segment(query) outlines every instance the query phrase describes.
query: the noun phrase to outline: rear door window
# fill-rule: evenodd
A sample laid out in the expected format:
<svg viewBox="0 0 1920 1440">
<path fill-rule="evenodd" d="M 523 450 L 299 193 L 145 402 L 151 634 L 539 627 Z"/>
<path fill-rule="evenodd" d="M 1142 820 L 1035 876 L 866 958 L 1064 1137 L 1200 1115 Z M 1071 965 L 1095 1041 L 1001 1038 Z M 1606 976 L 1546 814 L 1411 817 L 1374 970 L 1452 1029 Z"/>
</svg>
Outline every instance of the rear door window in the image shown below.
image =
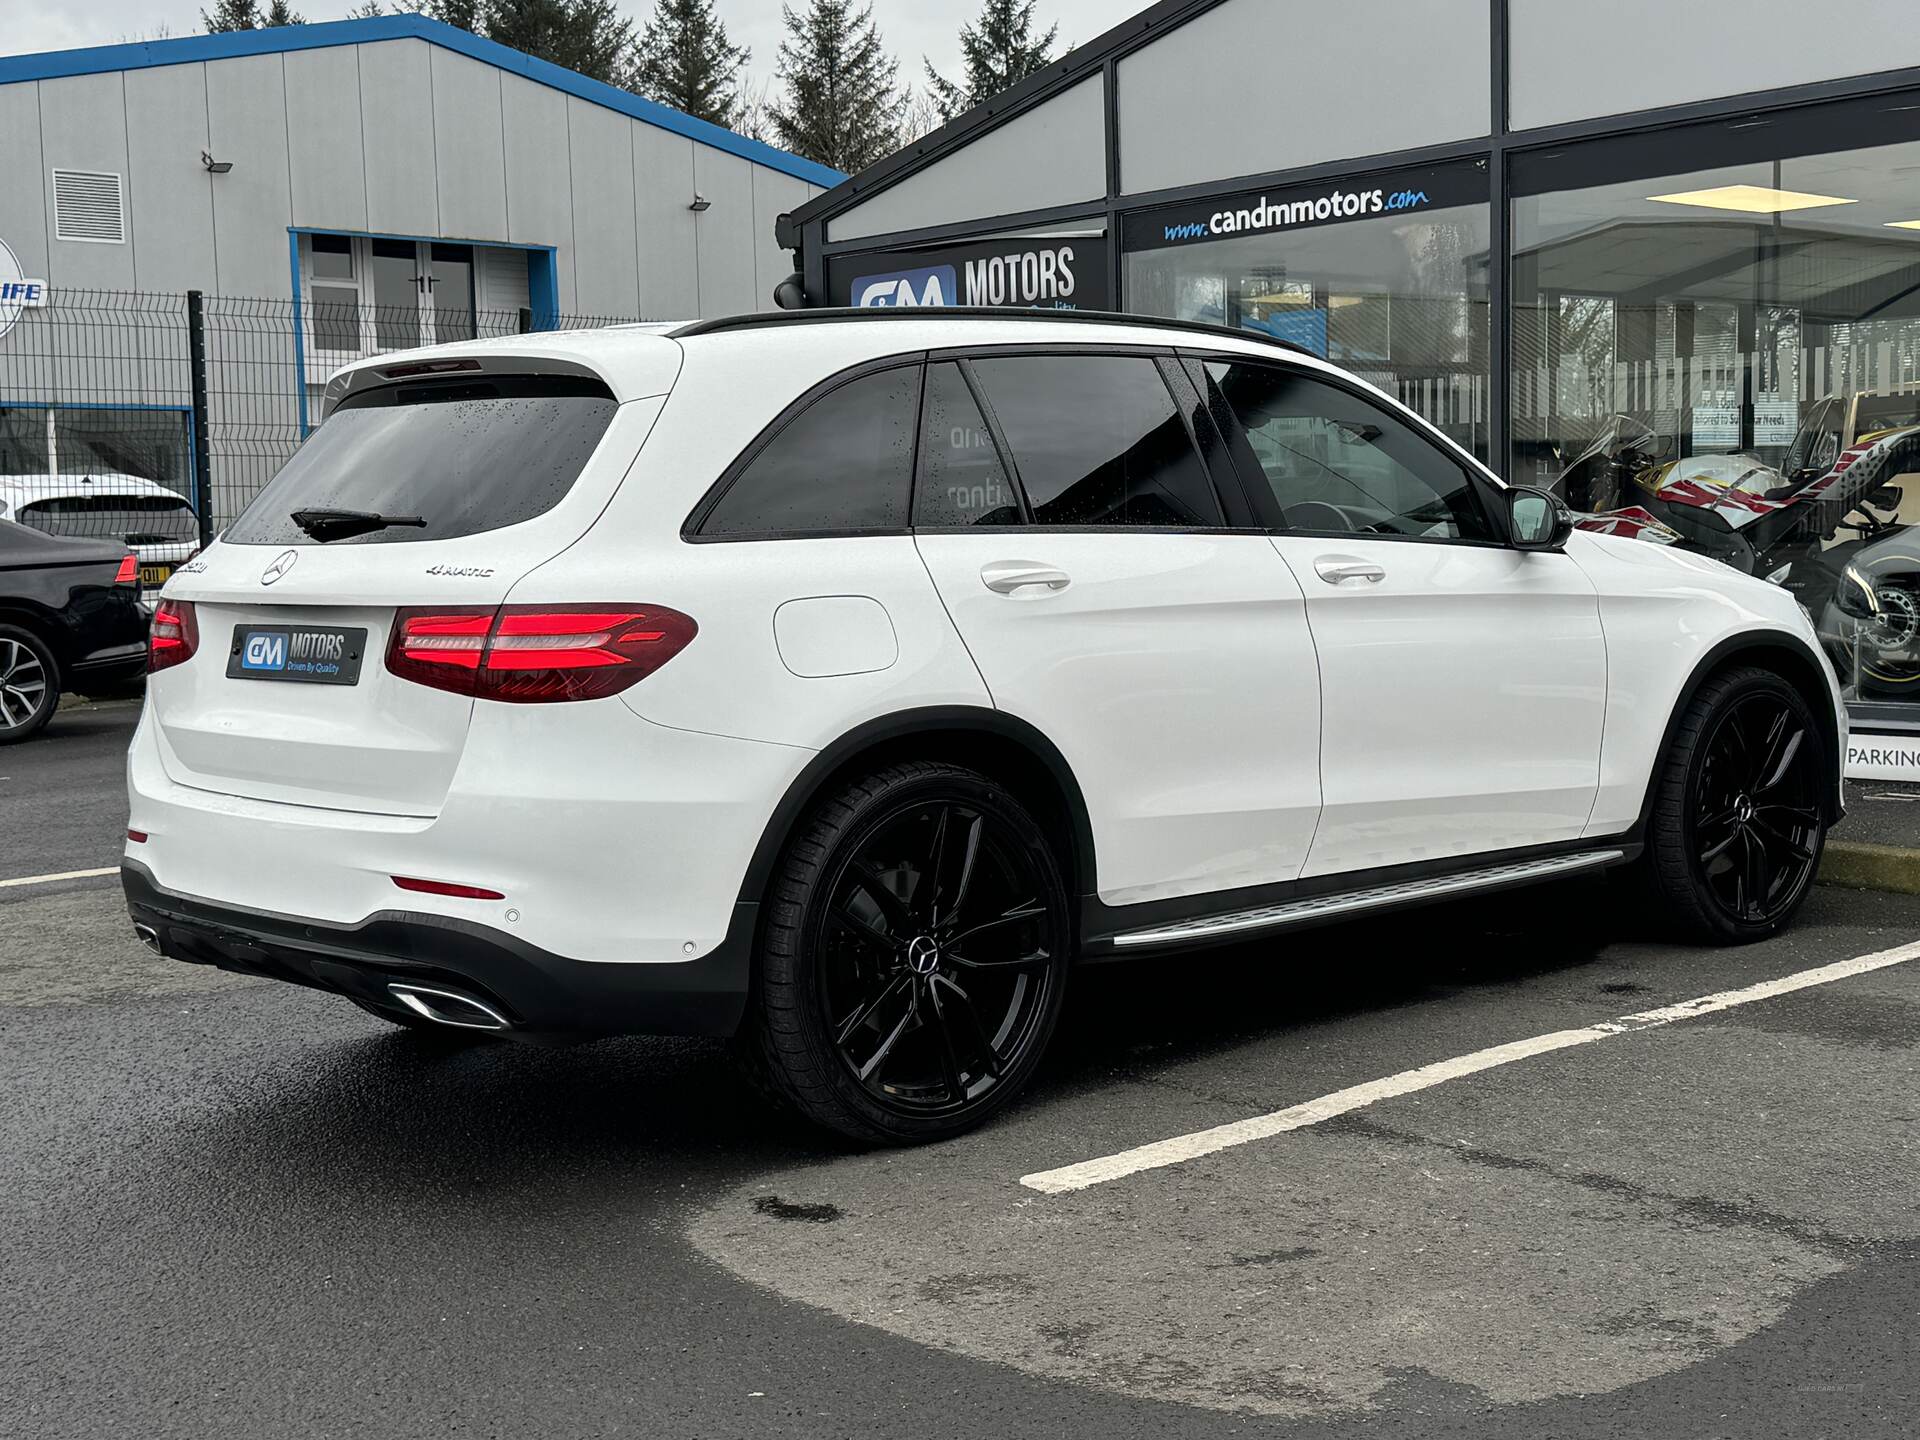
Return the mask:
<svg viewBox="0 0 1920 1440">
<path fill-rule="evenodd" d="M 1224 524 L 1211 481 L 1173 398 L 1152 357 L 1131 355 L 1051 354 L 981 358 L 970 362 L 1005 439 L 1036 525 L 1055 527 L 1136 527 L 1217 528 Z"/>
<path fill-rule="evenodd" d="M 736 539 L 790 536 L 903 532 L 908 523 L 921 369 L 917 364 L 892 368 L 855 378 L 819 397 L 783 425 L 746 462 L 700 524 L 698 533 L 707 538 Z"/>
<path fill-rule="evenodd" d="M 335 545 L 408 543 L 473 535 L 520 523 L 550 510 L 569 492 L 612 421 L 618 405 L 603 384 L 583 378 L 545 376 L 505 377 L 400 385 L 351 394 L 326 418 L 223 537 L 238 543 L 300 545 L 318 543 L 290 518 L 295 510 L 336 509 L 420 517 L 424 525 L 382 529 L 328 542 Z"/>
</svg>

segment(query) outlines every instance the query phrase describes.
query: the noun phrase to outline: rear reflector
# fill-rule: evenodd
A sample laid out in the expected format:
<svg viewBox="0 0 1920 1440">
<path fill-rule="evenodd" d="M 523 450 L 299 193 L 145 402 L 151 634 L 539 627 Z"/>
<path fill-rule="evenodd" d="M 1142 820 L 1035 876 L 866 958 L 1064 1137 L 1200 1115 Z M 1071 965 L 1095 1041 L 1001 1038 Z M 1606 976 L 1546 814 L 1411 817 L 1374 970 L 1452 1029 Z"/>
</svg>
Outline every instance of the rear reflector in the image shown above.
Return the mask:
<svg viewBox="0 0 1920 1440">
<path fill-rule="evenodd" d="M 149 833 L 129 828 L 126 832 L 126 837 L 128 841 L 135 843 L 146 843 Z"/>
<path fill-rule="evenodd" d="M 151 621 L 148 672 L 157 672 L 184 662 L 192 656 L 198 644 L 197 621 L 192 603 L 183 601 L 162 601 L 155 610 Z"/>
<path fill-rule="evenodd" d="M 486 888 L 407 877 L 393 876 L 392 879 L 396 886 L 404 890 L 452 897 L 485 900 L 497 900 L 505 898 L 503 893 Z"/>
<path fill-rule="evenodd" d="M 129 552 L 120 563 L 114 580 L 114 584 L 138 584 L 138 558 Z"/>
<path fill-rule="evenodd" d="M 566 605 L 562 606 L 508 605 L 495 611 L 481 608 L 408 609 L 398 612 L 386 658 L 387 669 L 400 678 L 463 695 L 514 703 L 535 703 L 603 698 L 623 691 L 665 664 L 694 638 L 698 625 L 683 613 L 655 605 Z"/>
</svg>

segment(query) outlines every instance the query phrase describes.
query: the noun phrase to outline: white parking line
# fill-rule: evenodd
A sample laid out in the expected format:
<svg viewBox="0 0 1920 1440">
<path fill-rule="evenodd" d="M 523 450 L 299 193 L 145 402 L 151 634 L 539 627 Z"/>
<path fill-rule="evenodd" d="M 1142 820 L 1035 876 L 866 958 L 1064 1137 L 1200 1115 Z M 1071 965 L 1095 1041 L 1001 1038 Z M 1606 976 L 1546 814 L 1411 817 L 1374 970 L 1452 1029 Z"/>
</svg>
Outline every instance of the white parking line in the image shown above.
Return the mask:
<svg viewBox="0 0 1920 1440">
<path fill-rule="evenodd" d="M 112 867 L 46 874 L 0 880 L 0 888 L 23 886 L 86 878 L 93 878 L 119 874 L 119 866 Z"/>
<path fill-rule="evenodd" d="M 1557 1031 L 1472 1052 L 1344 1089 L 1279 1111 L 1144 1145 L 1134 1149 L 1020 1177 L 1020 1184 L 1046 1194 L 1068 1193 L 1152 1169 L 1166 1167 L 1305 1127 L 1395 1097 L 1542 1054 L 1670 1024 L 1920 959 L 1920 941 L 1737 989 L 1716 993 L 1576 1029 Z"/>
</svg>

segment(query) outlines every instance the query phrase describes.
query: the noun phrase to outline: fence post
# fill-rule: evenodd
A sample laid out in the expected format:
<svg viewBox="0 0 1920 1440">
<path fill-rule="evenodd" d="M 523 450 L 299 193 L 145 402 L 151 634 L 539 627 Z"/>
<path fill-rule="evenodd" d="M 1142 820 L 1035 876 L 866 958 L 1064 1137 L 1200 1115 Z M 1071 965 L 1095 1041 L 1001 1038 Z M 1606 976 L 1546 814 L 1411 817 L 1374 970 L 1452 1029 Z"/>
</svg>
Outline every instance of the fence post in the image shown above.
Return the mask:
<svg viewBox="0 0 1920 1440">
<path fill-rule="evenodd" d="M 204 298 L 202 291 L 190 290 L 187 295 L 187 311 L 193 436 L 194 504 L 198 519 L 201 547 L 208 545 L 213 537 L 213 512 L 210 461 Z"/>
<path fill-rule="evenodd" d="M 529 307 L 524 306 L 518 308 L 517 320 L 518 324 L 518 333 L 527 334 L 533 332 L 533 310 Z"/>
</svg>

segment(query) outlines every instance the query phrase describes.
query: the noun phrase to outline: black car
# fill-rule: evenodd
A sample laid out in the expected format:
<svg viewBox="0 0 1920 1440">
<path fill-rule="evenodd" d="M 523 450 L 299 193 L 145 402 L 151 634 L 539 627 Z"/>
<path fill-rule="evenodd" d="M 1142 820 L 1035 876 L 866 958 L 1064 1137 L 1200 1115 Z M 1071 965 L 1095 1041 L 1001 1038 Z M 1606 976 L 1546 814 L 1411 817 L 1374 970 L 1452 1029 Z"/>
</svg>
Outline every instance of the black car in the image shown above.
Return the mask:
<svg viewBox="0 0 1920 1440">
<path fill-rule="evenodd" d="M 139 603 L 138 562 L 123 543 L 53 536 L 15 523 L 0 520 L 0 745 L 21 741 L 37 733 L 51 718 L 63 690 L 109 691 L 135 680 L 146 668 L 149 619 Z"/>
</svg>

